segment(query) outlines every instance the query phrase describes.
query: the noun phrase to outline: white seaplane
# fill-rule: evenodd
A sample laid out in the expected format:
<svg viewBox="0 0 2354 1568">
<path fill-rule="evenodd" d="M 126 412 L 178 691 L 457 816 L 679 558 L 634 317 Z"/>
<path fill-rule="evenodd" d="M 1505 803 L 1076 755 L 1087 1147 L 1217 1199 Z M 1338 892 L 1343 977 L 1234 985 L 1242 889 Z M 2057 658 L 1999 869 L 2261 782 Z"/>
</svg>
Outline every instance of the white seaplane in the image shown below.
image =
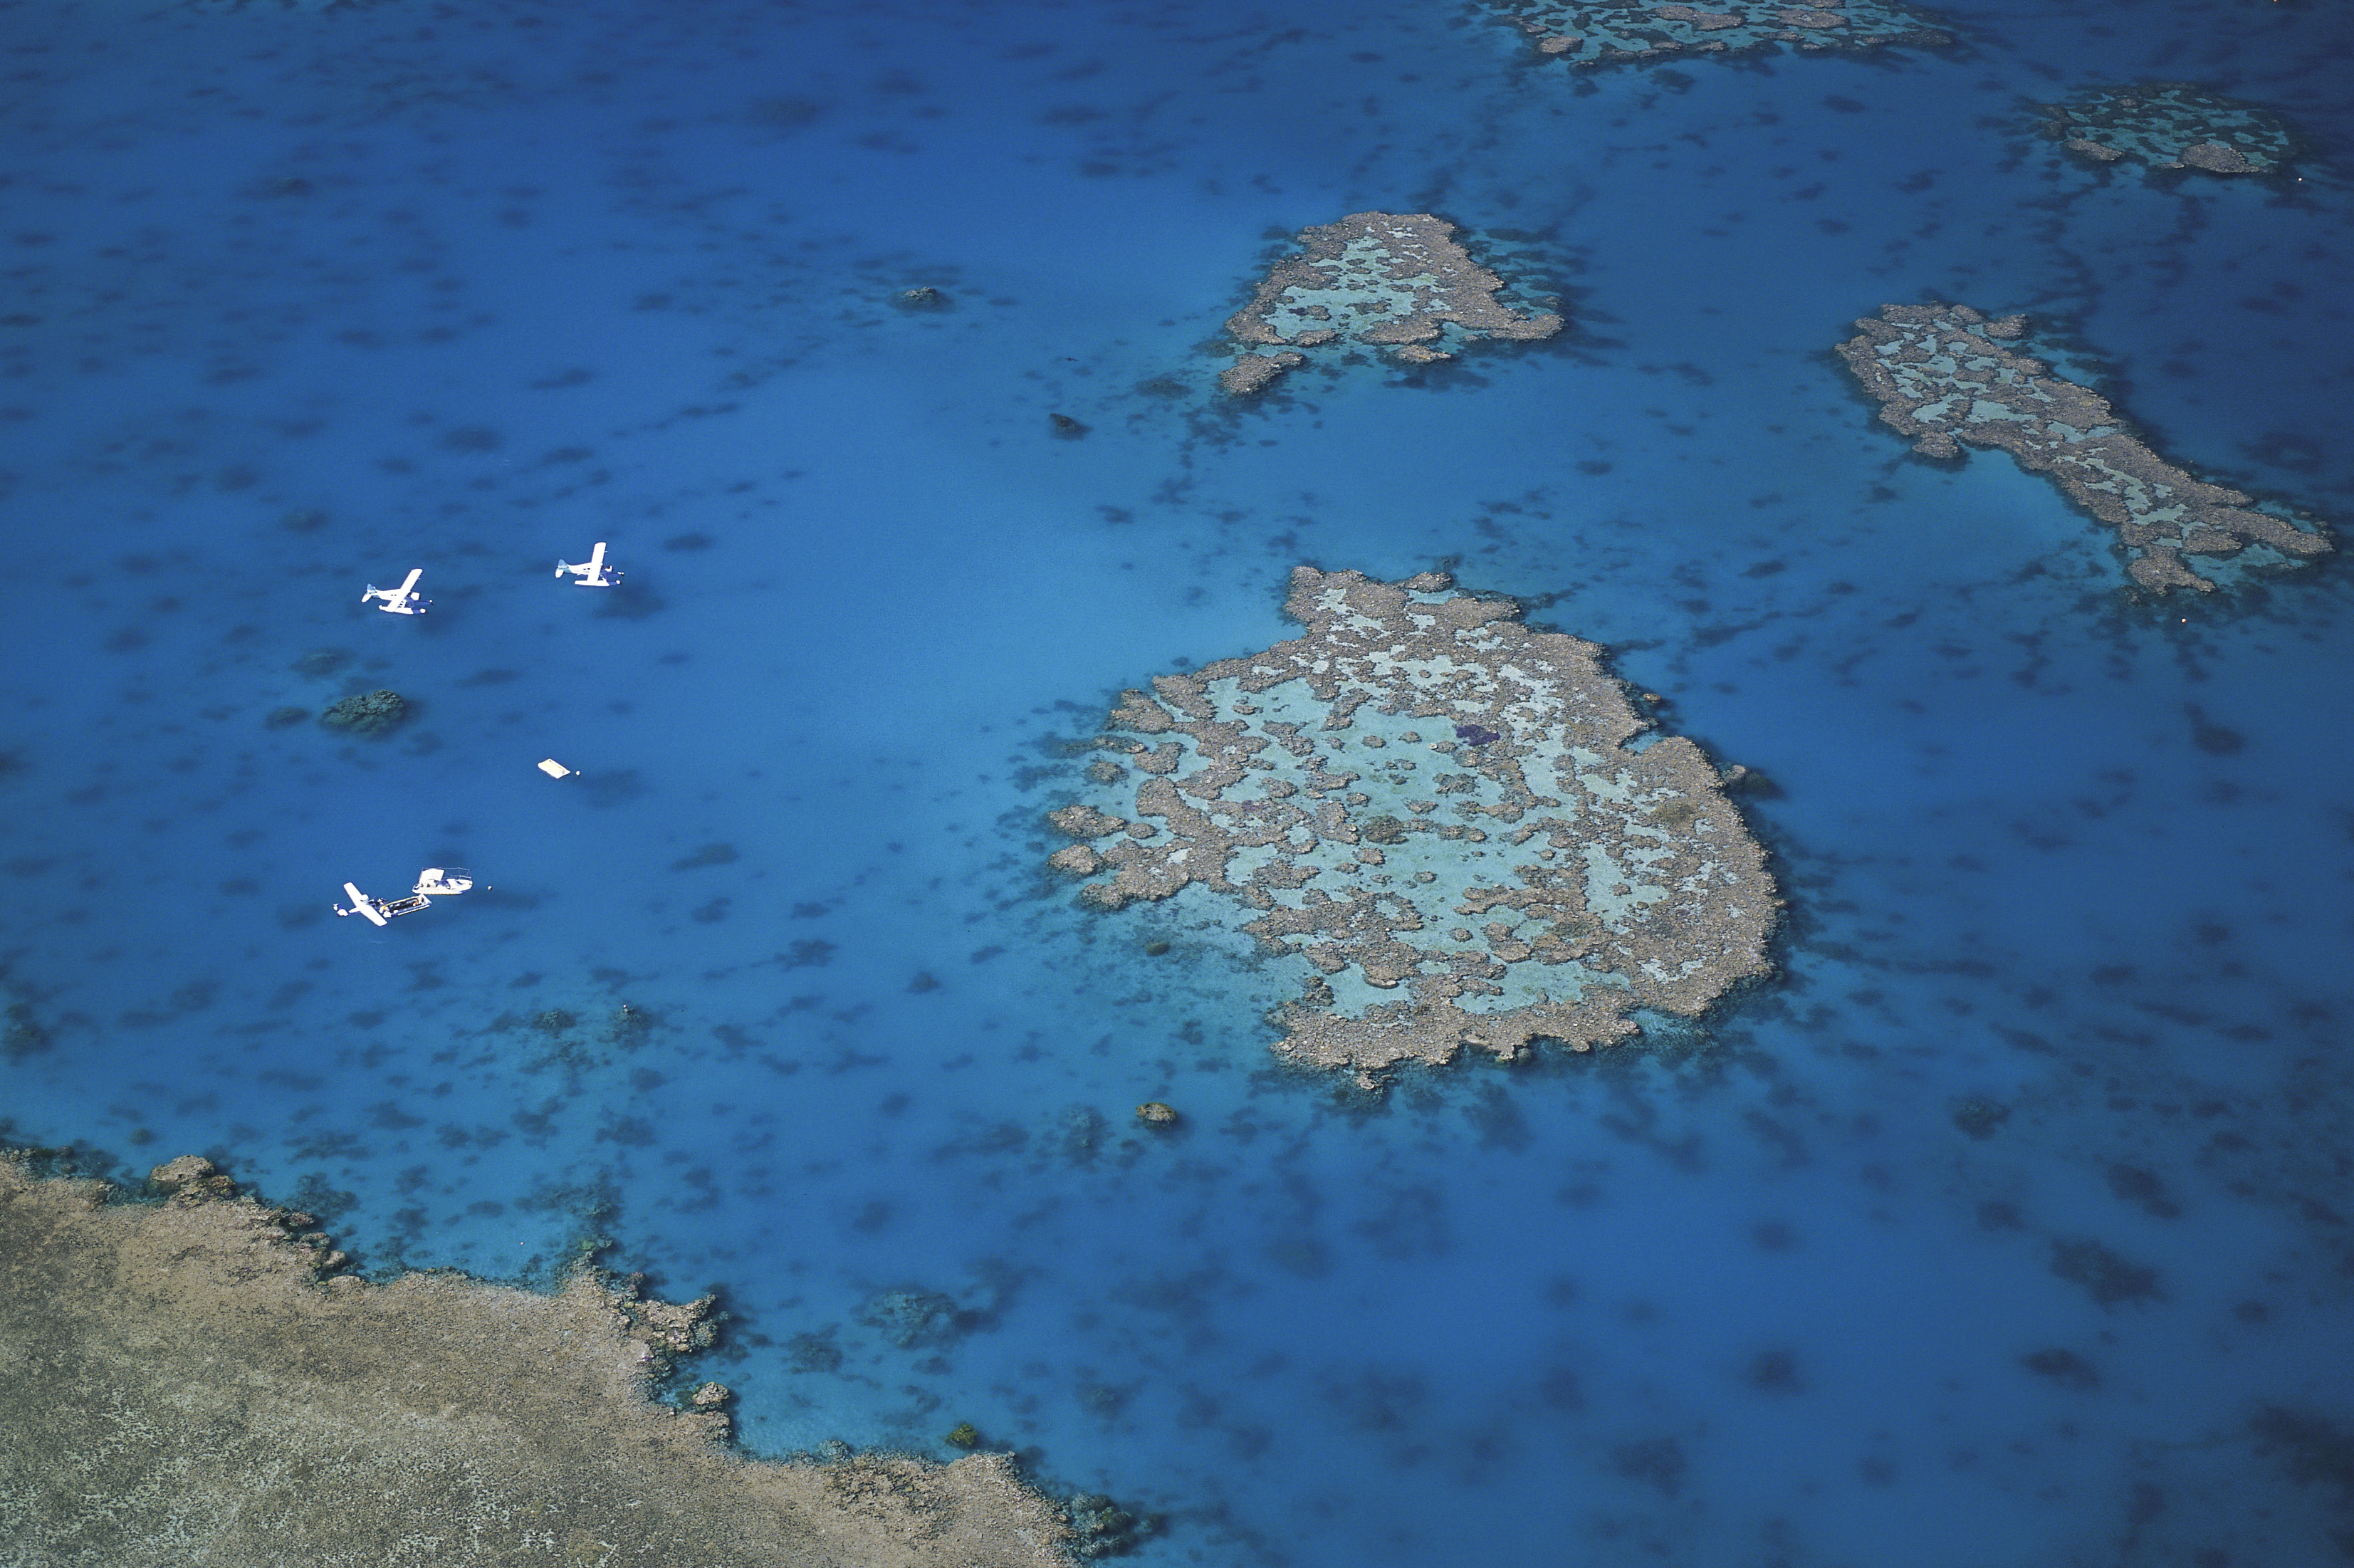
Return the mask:
<svg viewBox="0 0 2354 1568">
<path fill-rule="evenodd" d="M 363 602 L 377 601 L 376 608 L 387 613 L 416 615 L 424 613 L 429 607 L 429 601 L 414 590 L 424 568 L 419 567 L 410 570 L 398 588 L 380 588 L 370 583 L 363 596 Z"/>
<path fill-rule="evenodd" d="M 605 560 L 606 542 L 597 542 L 587 563 L 569 564 L 559 559 L 556 566 L 555 575 L 559 577 L 570 575 L 576 579 L 576 586 L 608 588 L 619 586 L 623 575 L 619 570 L 607 566 Z"/>
<path fill-rule="evenodd" d="M 466 871 L 427 868 L 421 872 L 409 895 L 391 900 L 375 898 L 361 892 L 353 882 L 344 884 L 344 892 L 352 902 L 350 906 L 334 906 L 337 916 L 360 916 L 379 928 L 387 925 L 391 919 L 429 908 L 432 897 L 452 895 L 471 890 L 474 883 Z"/>
</svg>

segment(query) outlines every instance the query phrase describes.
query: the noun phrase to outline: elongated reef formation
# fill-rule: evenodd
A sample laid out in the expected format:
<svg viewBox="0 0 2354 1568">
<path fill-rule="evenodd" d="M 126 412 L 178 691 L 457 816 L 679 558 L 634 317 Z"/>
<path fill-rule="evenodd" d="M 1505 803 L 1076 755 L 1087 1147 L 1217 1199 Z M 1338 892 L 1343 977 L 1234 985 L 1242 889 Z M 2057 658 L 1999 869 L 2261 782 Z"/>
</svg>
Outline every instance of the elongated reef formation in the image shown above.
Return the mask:
<svg viewBox="0 0 2354 1568">
<path fill-rule="evenodd" d="M 1932 48 L 1951 43 L 1949 36 L 1928 25 L 1925 16 L 1882 0 L 1813 0 L 1802 5 L 1784 0 L 1722 0 L 1704 5 L 1638 0 L 1490 0 L 1492 9 L 1519 26 L 1540 53 L 1582 68 L 1658 60 L 1681 54 L 1731 54 L 1782 43 L 1808 52 L 1867 50 L 1892 44 Z"/>
<path fill-rule="evenodd" d="M 1251 302 L 1228 320 L 1225 331 L 1247 351 L 1218 378 L 1223 390 L 1236 396 L 1254 394 L 1309 357 L 1299 351 L 1332 344 L 1376 346 L 1404 364 L 1425 364 L 1448 359 L 1468 344 L 1488 338 L 1532 340 L 1553 336 L 1564 324 L 1557 313 L 1516 312 L 1497 299 L 1504 280 L 1478 262 L 1454 238 L 1456 226 L 1430 215 L 1365 212 L 1302 231 L 1300 251 L 1279 261 L 1261 281 Z"/>
<path fill-rule="evenodd" d="M 2191 568 L 2186 558 L 2232 556 L 2252 543 L 2295 560 L 2327 553 L 2332 548 L 2324 532 L 2253 507 L 2245 493 L 2209 483 L 2164 461 L 2128 430 L 2105 399 L 2083 386 L 2051 376 L 2043 364 L 2002 344 L 2026 331 L 2022 314 L 1990 320 L 1967 305 L 1885 305 L 1878 316 L 1857 321 L 1861 334 L 1840 344 L 1838 351 L 1881 408 L 1881 418 L 1928 458 L 1959 457 L 1962 443 L 2003 450 L 2026 469 L 2049 475 L 2071 500 L 2115 529 L 2132 581 L 2157 593 L 2179 588 L 2211 592 L 2214 585 Z"/>
<path fill-rule="evenodd" d="M 21 1161 L 0 1155 L 0 1562 L 48 1568 L 202 1563 L 211 1568 L 444 1568 L 456 1563 L 642 1564 L 671 1568 L 1046 1568 L 1063 1563 L 1070 1531 L 1054 1506 L 1023 1484 L 1004 1456 L 977 1455 L 949 1464 L 866 1456 L 827 1465 L 751 1463 L 726 1447 L 726 1389 L 705 1383 L 681 1412 L 649 1397 L 677 1356 L 710 1342 L 706 1301 L 680 1307 L 640 1298 L 584 1270 L 553 1297 L 433 1272 L 376 1284 L 335 1269 L 345 1261 L 309 1219 L 242 1197 L 208 1161 L 184 1156 L 153 1173 L 166 1202 L 130 1202 L 100 1181 L 35 1179 Z"/>
<path fill-rule="evenodd" d="M 1407 1058 L 1444 1064 L 1467 1046 L 1509 1058 L 1538 1037 L 1587 1050 L 1633 1033 L 1636 1008 L 1696 1016 L 1736 982 L 1763 973 L 1779 905 L 1761 853 L 1697 745 L 1654 736 L 1592 643 L 1521 626 L 1513 601 L 1455 592 L 1447 576 L 1428 572 L 1394 585 L 1303 567 L 1294 571 L 1286 612 L 1308 627 L 1303 637 L 1126 693 L 1087 773 L 1091 789 L 1048 818 L 1072 842 L 1051 856 L 1055 869 L 1086 881 L 1081 898 L 1105 910 L 1198 886 L 1231 901 L 1234 923 L 1271 951 L 1302 956 L 1313 971 L 1280 1013 L 1278 1052 L 1303 1064 L 1353 1069 L 1364 1083 Z"/>
<path fill-rule="evenodd" d="M 2073 155 L 2098 164 L 2130 158 L 2159 170 L 2193 169 L 2221 175 L 2274 173 L 2296 150 L 2296 138 L 2284 122 L 2256 107 L 2208 92 L 2190 83 L 2154 82 L 2090 90 L 2062 102 L 2041 106 L 2040 130 Z"/>
</svg>

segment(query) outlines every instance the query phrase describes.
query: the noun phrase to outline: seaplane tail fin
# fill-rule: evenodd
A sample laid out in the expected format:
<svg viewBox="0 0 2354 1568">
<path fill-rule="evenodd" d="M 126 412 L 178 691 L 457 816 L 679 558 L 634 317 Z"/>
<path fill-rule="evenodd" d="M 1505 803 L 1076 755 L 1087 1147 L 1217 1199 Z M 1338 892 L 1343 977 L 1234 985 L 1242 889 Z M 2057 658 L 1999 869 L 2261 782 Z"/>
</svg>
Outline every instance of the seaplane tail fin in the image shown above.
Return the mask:
<svg viewBox="0 0 2354 1568">
<path fill-rule="evenodd" d="M 555 576 L 561 577 L 575 571 L 577 567 L 560 559 L 556 564 Z"/>
</svg>

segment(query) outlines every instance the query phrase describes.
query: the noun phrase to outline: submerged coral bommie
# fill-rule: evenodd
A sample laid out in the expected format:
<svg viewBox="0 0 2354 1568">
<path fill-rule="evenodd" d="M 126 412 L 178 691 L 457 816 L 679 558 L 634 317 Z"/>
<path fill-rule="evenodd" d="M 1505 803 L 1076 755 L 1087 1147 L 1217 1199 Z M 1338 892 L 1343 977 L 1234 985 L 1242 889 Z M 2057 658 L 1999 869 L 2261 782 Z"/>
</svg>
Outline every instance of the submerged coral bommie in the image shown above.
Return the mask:
<svg viewBox="0 0 2354 1568">
<path fill-rule="evenodd" d="M 1237 397 L 1255 393 L 1308 358 L 1298 351 L 1336 343 L 1382 347 L 1402 363 L 1425 364 L 1445 360 L 1470 343 L 1489 338 L 1532 340 L 1553 336 L 1564 323 L 1557 313 L 1515 312 L 1497 299 L 1504 280 L 1478 263 L 1454 238 L 1455 226 L 1430 215 L 1365 212 L 1302 231 L 1300 252 L 1278 262 L 1260 282 L 1251 302 L 1225 323 L 1230 336 L 1250 348 L 1280 350 L 1273 354 L 1247 352 L 1218 377 L 1224 390 Z"/>
<path fill-rule="evenodd" d="M 384 734 L 398 726 L 408 716 L 409 704 L 398 694 L 387 688 L 349 695 L 329 707 L 321 717 L 324 726 L 356 735 L 369 736 Z"/>
<path fill-rule="evenodd" d="M 2184 558 L 2230 556 L 2252 543 L 2295 560 L 2329 552 L 2327 535 L 2249 505 L 2250 495 L 2200 481 L 2160 458 L 2128 430 L 2106 400 L 2086 387 L 2051 376 L 2042 363 L 2001 345 L 2025 332 L 2023 315 L 1989 320 L 1967 305 L 1885 305 L 1879 315 L 1856 322 L 1861 334 L 1840 344 L 1838 351 L 1881 408 L 1881 418 L 1930 458 L 1960 456 L 1960 443 L 2002 449 L 2024 468 L 2050 475 L 2072 501 L 2116 529 L 2132 581 L 2158 593 L 2179 587 L 2211 592 L 2214 585 L 2190 569 Z"/>
<path fill-rule="evenodd" d="M 1717 0 L 1704 6 L 1646 0 L 1497 0 L 1493 7 L 1517 24 L 1541 54 L 1583 68 L 1655 60 L 1682 53 L 1731 54 L 1782 43 L 1807 51 L 1862 51 L 1887 45 L 1940 47 L 1952 40 L 1909 9 L 1880 0 L 1813 0 L 1796 5 L 1786 0 Z"/>
<path fill-rule="evenodd" d="M 1512 601 L 1450 592 L 1451 579 L 1432 572 L 1394 585 L 1303 567 L 1294 571 L 1287 612 L 1310 629 L 1302 638 L 1125 694 L 1087 799 L 1051 812 L 1052 824 L 1076 841 L 1052 857 L 1058 870 L 1089 879 L 1080 896 L 1101 909 L 1166 897 L 1195 884 L 1236 901 L 1246 930 L 1268 948 L 1309 960 L 1302 1000 L 1282 1009 L 1280 1053 L 1309 1065 L 1354 1068 L 1363 1080 L 1406 1058 L 1445 1063 L 1467 1045 L 1509 1058 L 1540 1036 L 1585 1050 L 1631 1033 L 1636 1007 L 1696 1016 L 1738 980 L 1763 973 L 1778 904 L 1760 852 L 1699 747 L 1681 738 L 1651 739 L 1594 644 L 1520 626 Z M 1459 726 L 1493 737 L 1480 746 L 1458 738 Z"/>
<path fill-rule="evenodd" d="M 2099 164 L 2129 158 L 2160 170 L 2196 169 L 2219 175 L 2272 173 L 2293 154 L 2296 141 L 2284 122 L 2254 107 L 2203 90 L 2191 84 L 2158 82 L 2090 90 L 2063 102 L 2042 106 L 2041 132 L 2078 157 Z"/>
<path fill-rule="evenodd" d="M 663 1563 L 1056 1568 L 1082 1534 L 1055 1507 L 1023 1485 L 1003 1455 L 975 1455 L 949 1465 L 868 1455 L 826 1465 L 749 1463 L 726 1447 L 726 1389 L 707 1383 L 681 1412 L 650 1397 L 673 1359 L 709 1342 L 706 1305 L 645 1301 L 583 1271 L 552 1297 L 436 1272 L 375 1283 L 334 1271 L 345 1260 L 300 1216 L 243 1198 L 208 1161 L 184 1156 L 154 1172 L 165 1203 L 124 1203 L 100 1182 L 35 1179 L 20 1161 L 0 1157 L 0 1484 L 12 1560 L 55 1568 L 111 1568 L 128 1562 L 202 1562 L 239 1568 L 292 1563 L 427 1568 L 453 1561 Z M 101 1398 L 56 1398 L 59 1386 L 103 1392 Z"/>
</svg>

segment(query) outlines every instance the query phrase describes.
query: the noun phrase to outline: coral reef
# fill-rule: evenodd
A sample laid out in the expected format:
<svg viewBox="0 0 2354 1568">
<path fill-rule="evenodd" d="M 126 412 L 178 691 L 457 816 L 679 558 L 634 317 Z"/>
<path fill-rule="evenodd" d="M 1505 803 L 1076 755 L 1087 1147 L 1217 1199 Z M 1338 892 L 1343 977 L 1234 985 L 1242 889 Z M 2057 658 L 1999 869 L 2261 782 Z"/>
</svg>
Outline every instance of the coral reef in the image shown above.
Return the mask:
<svg viewBox="0 0 2354 1568">
<path fill-rule="evenodd" d="M 1091 798 L 1057 808 L 1048 821 L 1075 842 L 1052 856 L 1056 870 L 1087 880 L 1081 899 L 1105 910 L 1198 886 L 1235 901 L 1241 927 L 1271 952 L 1301 955 L 1312 968 L 1300 1000 L 1279 1010 L 1280 1053 L 1304 1065 L 1354 1068 L 1363 1083 L 1406 1058 L 1443 1064 L 1467 1045 L 1509 1058 L 1540 1036 L 1585 1050 L 1633 1033 L 1636 1007 L 1696 1016 L 1738 980 L 1763 974 L 1778 903 L 1759 851 L 1696 745 L 1652 736 L 1591 643 L 1519 626 L 1512 601 L 1451 592 L 1451 578 L 1429 572 L 1394 585 L 1302 567 L 1294 572 L 1286 612 L 1309 627 L 1301 638 L 1126 693 L 1087 773 Z"/>
<path fill-rule="evenodd" d="M 552 1297 L 435 1272 L 373 1283 L 348 1273 L 310 1216 L 263 1207 L 202 1159 L 182 1157 L 154 1171 L 166 1202 L 130 1203 L 98 1181 L 35 1179 L 21 1160 L 0 1160 L 0 1507 L 10 1560 L 59 1568 L 199 1561 L 223 1568 L 400 1568 L 478 1561 L 1054 1568 L 1080 1536 L 1057 1508 L 1024 1487 L 1004 1456 L 974 1455 L 948 1465 L 867 1455 L 827 1465 L 748 1463 L 726 1446 L 725 1389 L 705 1383 L 680 1412 L 648 1397 L 674 1356 L 709 1340 L 705 1308 L 640 1300 L 584 1272 Z"/>
<path fill-rule="evenodd" d="M 2099 164 L 2129 158 L 2160 170 L 2196 169 L 2216 174 L 2260 174 L 2274 172 L 2292 156 L 2297 142 L 2285 122 L 2255 107 L 2207 92 L 2191 84 L 2158 82 L 2093 90 L 2060 103 L 2041 106 L 2041 132 L 2074 155 Z"/>
<path fill-rule="evenodd" d="M 1837 350 L 1881 408 L 1881 418 L 1928 458 L 1960 456 L 1960 443 L 2005 450 L 2024 468 L 2051 476 L 2071 500 L 2116 530 L 2133 582 L 2158 594 L 2179 587 L 2211 592 L 2214 585 L 2190 568 L 2184 558 L 2232 556 L 2253 542 L 2292 559 L 2314 556 L 2332 548 L 2323 533 L 2250 506 L 2248 494 L 2202 482 L 2161 459 L 2126 429 L 2105 400 L 2086 387 L 2050 376 L 2043 364 L 2001 344 L 2025 332 L 2024 315 L 1989 320 L 1967 305 L 1885 305 L 1879 315 L 1856 322 L 1861 333 Z"/>
<path fill-rule="evenodd" d="M 1308 359 L 1297 350 L 1335 344 L 1374 345 L 1403 363 L 1424 364 L 1447 359 L 1470 343 L 1489 338 L 1532 340 L 1553 336 L 1564 324 L 1558 314 L 1517 313 L 1497 300 L 1504 281 L 1478 263 L 1454 238 L 1455 226 L 1433 216 L 1364 212 L 1301 232 L 1301 251 L 1280 260 L 1259 283 L 1251 302 L 1225 323 L 1230 336 L 1251 348 L 1277 348 L 1274 354 L 1247 352 L 1219 376 L 1220 387 L 1233 396 L 1249 396 Z"/>
<path fill-rule="evenodd" d="M 330 727 L 357 735 L 373 736 L 389 732 L 407 718 L 409 704 L 398 694 L 387 688 L 348 695 L 329 707 L 322 715 L 322 723 Z"/>
<path fill-rule="evenodd" d="M 2009 1118 L 2011 1113 L 2008 1106 L 1983 1097 L 1970 1097 L 1960 1101 L 1953 1109 L 1950 1118 L 1956 1128 L 1974 1139 L 1983 1140 L 1991 1137 Z"/>
<path fill-rule="evenodd" d="M 960 1336 L 968 1326 L 966 1316 L 952 1298 L 940 1293 L 917 1289 L 897 1289 L 879 1293 L 864 1302 L 856 1315 L 856 1320 L 881 1332 L 894 1346 L 904 1349 L 949 1343 Z"/>
<path fill-rule="evenodd" d="M 1491 8 L 1519 26 L 1540 53 L 1581 68 L 1659 59 L 1677 55 L 1736 53 L 1783 42 L 1806 51 L 1862 51 L 1893 44 L 1935 48 L 1952 42 L 1948 36 L 1926 25 L 1924 16 L 1882 0 L 1823 0 L 1793 5 L 1786 0 L 1719 0 L 1706 6 L 1638 0 L 1491 0 Z"/>
<path fill-rule="evenodd" d="M 53 1043 L 49 1030 L 39 1021 L 27 989 L 7 978 L 5 968 L 0 968 L 0 1062 L 14 1062 L 50 1048 Z"/>
<path fill-rule="evenodd" d="M 1142 1537 L 1151 1532 L 1151 1521 L 1140 1520 L 1117 1504 L 1111 1498 L 1097 1494 L 1077 1494 L 1067 1506 L 1066 1514 L 1072 1528 L 1071 1555 L 1084 1560 L 1119 1555 L 1132 1550 Z"/>
</svg>

